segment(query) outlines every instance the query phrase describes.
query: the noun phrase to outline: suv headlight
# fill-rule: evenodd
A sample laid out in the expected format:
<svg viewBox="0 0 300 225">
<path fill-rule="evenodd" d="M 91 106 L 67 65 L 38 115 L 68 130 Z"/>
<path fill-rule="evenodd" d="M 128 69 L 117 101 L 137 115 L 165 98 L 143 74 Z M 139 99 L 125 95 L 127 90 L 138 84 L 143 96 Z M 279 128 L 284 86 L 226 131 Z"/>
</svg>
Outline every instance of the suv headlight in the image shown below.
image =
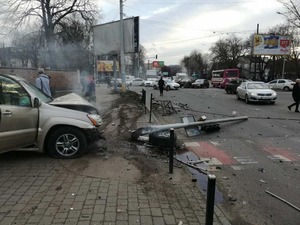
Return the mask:
<svg viewBox="0 0 300 225">
<path fill-rule="evenodd" d="M 87 116 L 90 120 L 95 127 L 96 125 L 96 127 L 101 125 L 102 123 L 103 125 L 102 117 L 100 115 L 96 114 L 88 114 Z"/>
</svg>

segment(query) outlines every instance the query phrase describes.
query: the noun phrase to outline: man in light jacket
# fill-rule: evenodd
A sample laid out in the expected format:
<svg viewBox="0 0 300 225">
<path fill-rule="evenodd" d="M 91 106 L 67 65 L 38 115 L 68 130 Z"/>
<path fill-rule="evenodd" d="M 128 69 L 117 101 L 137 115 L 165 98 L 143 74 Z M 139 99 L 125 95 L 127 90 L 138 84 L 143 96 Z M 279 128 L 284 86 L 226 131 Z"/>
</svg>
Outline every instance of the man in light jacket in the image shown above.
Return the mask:
<svg viewBox="0 0 300 225">
<path fill-rule="evenodd" d="M 38 73 L 39 75 L 37 79 L 36 77 L 36 87 L 40 89 L 42 92 L 51 97 L 50 81 L 50 77 L 45 74 L 44 73 L 44 69 L 42 68 L 38 68 Z"/>
</svg>

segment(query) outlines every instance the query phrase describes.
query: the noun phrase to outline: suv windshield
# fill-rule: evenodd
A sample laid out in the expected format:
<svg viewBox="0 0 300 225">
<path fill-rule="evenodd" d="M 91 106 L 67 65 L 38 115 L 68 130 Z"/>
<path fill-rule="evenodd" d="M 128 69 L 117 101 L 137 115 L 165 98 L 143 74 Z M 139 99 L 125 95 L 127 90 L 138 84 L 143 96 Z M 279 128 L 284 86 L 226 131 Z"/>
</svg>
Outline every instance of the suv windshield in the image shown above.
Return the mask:
<svg viewBox="0 0 300 225">
<path fill-rule="evenodd" d="M 53 99 L 47 95 L 45 94 L 39 89 L 27 81 L 23 80 L 19 82 L 24 86 L 24 87 L 31 92 L 42 101 L 46 103 L 52 102 Z"/>
</svg>

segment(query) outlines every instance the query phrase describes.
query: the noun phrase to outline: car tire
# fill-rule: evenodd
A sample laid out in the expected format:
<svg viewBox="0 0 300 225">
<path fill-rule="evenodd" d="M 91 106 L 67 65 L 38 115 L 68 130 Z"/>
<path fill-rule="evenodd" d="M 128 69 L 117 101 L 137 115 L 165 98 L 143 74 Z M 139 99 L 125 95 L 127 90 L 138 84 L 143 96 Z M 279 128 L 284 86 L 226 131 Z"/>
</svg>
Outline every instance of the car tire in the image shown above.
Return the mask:
<svg viewBox="0 0 300 225">
<path fill-rule="evenodd" d="M 286 86 L 282 89 L 285 91 L 289 91 L 292 90 L 288 87 Z"/>
<path fill-rule="evenodd" d="M 167 86 L 166 89 L 166 91 L 169 91 L 170 90 L 170 86 Z"/>
<path fill-rule="evenodd" d="M 63 127 L 55 130 L 49 137 L 47 143 L 47 151 L 49 155 L 55 158 L 67 159 L 71 159 L 80 157 L 84 154 L 87 147 L 87 141 L 85 136 L 82 131 L 76 128 L 70 127 Z"/>
<path fill-rule="evenodd" d="M 249 104 L 250 103 L 248 95 L 245 95 L 245 100 L 246 104 Z"/>
<path fill-rule="evenodd" d="M 170 139 L 170 131 L 168 130 L 164 130 L 166 131 L 162 131 L 151 133 L 149 135 L 149 143 L 157 146 L 164 147 L 170 147 L 171 142 Z M 174 147 L 176 142 L 177 137 L 175 133 L 174 134 Z"/>
<path fill-rule="evenodd" d="M 152 88 L 157 89 L 157 86 L 155 85 L 152 86 L 154 87 Z"/>
<path fill-rule="evenodd" d="M 232 94 L 232 89 L 230 88 L 228 88 L 225 90 L 227 94 Z"/>
</svg>

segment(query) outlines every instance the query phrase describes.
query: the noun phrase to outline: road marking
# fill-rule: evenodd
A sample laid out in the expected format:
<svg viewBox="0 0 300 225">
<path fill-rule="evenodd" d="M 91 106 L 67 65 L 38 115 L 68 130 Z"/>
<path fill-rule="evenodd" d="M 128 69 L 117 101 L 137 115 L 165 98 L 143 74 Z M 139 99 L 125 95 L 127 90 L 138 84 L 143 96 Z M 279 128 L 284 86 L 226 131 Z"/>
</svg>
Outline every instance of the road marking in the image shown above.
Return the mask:
<svg viewBox="0 0 300 225">
<path fill-rule="evenodd" d="M 206 142 L 188 142 L 184 144 L 189 150 L 194 152 L 200 159 L 207 158 L 213 158 L 217 159 L 220 163 L 225 164 L 235 164 L 238 162 L 231 157 L 231 156 L 224 152 L 224 150 L 218 148 L 214 145 L 212 143 Z"/>
<path fill-rule="evenodd" d="M 242 164 L 256 164 L 259 162 L 255 161 L 254 160 L 254 159 L 248 156 L 244 156 L 240 157 L 233 157 L 235 160 Z"/>
<path fill-rule="evenodd" d="M 239 171 L 243 170 L 241 166 L 231 166 L 232 169 L 238 171 Z"/>
<path fill-rule="evenodd" d="M 270 154 L 272 155 L 268 158 L 271 158 L 273 155 L 276 159 L 278 156 L 281 157 L 282 159 L 288 159 L 290 161 L 299 161 L 300 159 L 300 157 L 296 154 L 292 152 L 290 148 L 281 148 L 269 146 L 266 147 L 262 149 L 264 150 Z M 285 161 L 287 160 L 284 160 Z"/>
<path fill-rule="evenodd" d="M 267 157 L 271 159 L 271 160 L 275 160 L 288 162 L 293 161 L 281 155 L 272 155 Z"/>
</svg>

